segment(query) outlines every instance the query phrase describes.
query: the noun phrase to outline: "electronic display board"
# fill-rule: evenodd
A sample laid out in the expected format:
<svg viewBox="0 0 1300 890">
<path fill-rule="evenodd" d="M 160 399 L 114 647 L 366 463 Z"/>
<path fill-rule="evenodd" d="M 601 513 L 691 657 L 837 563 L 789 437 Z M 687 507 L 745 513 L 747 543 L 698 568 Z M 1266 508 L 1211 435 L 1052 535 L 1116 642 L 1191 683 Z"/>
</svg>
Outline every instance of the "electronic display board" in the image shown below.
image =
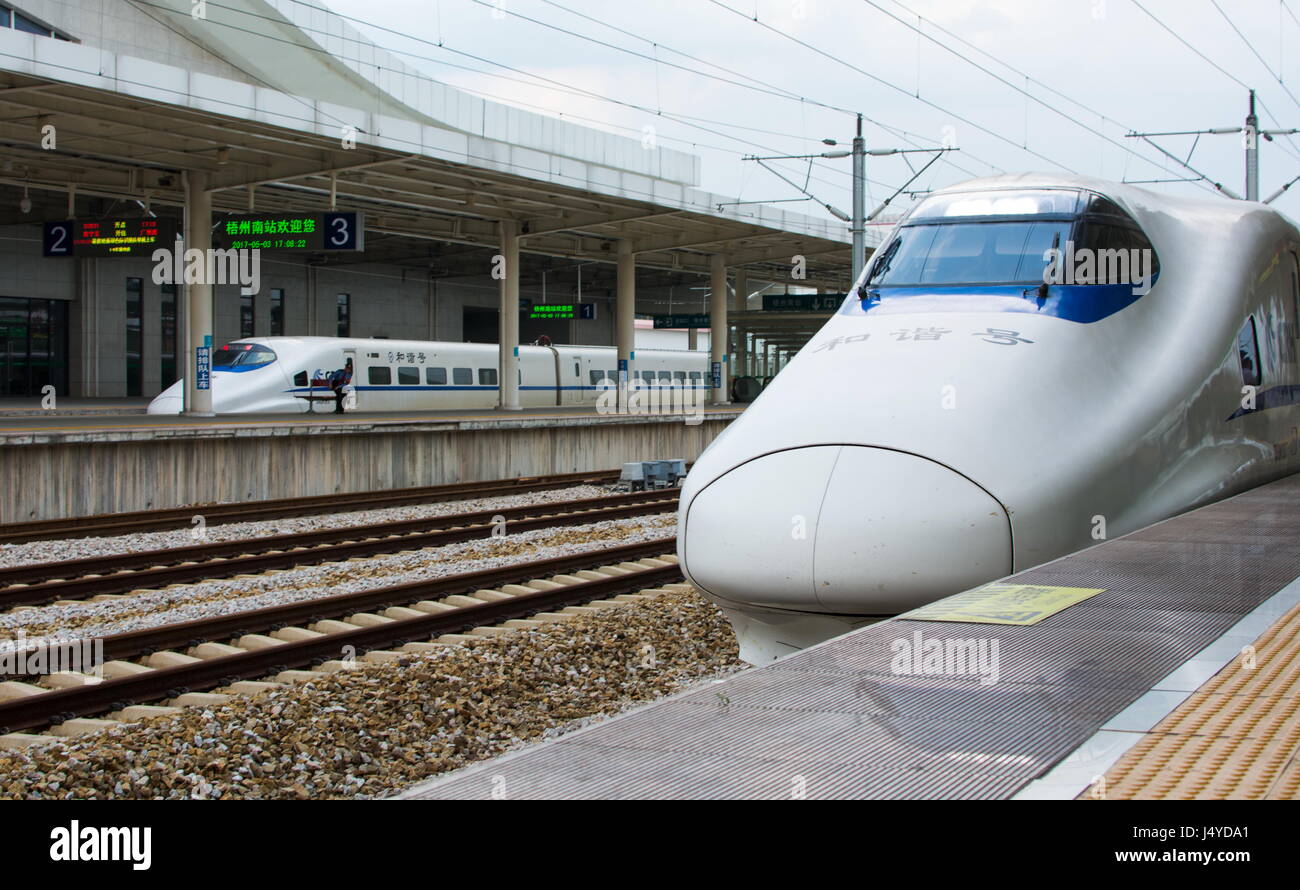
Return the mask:
<svg viewBox="0 0 1300 890">
<path fill-rule="evenodd" d="M 158 248 L 174 249 L 176 238 L 176 226 L 173 220 L 154 218 L 79 220 L 48 222 L 44 224 L 43 252 L 46 257 L 85 257 L 150 256 Z"/>
<path fill-rule="evenodd" d="M 596 316 L 594 303 L 582 303 L 580 304 L 534 304 L 528 310 L 528 319 L 533 320 L 564 319 L 594 320 Z"/>
<path fill-rule="evenodd" d="M 330 250 L 364 251 L 364 213 L 327 211 L 318 213 L 288 214 L 237 214 L 220 219 L 213 230 L 213 246 L 222 249 L 257 249 L 319 251 Z"/>
</svg>

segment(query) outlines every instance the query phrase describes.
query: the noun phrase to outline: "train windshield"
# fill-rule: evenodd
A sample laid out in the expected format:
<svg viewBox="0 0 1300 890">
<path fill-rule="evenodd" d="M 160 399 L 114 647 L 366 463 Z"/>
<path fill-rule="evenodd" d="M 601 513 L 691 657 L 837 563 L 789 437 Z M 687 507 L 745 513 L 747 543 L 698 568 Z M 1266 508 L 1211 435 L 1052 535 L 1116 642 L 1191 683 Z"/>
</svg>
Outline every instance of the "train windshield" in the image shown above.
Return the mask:
<svg viewBox="0 0 1300 890">
<path fill-rule="evenodd" d="M 1055 246 L 1062 246 L 1070 239 L 1071 223 L 1067 221 L 960 223 L 907 226 L 899 232 L 869 282 L 878 285 L 936 285 L 1036 283 L 1042 281 L 1045 266 L 1044 253 Z"/>
<path fill-rule="evenodd" d="M 1031 285 L 1045 282 L 1054 257 L 1074 256 L 1076 250 L 1124 252 L 1123 270 L 1102 267 L 1084 279 L 1069 278 L 1069 283 L 1116 284 L 1138 276 L 1129 263 L 1131 251 L 1145 252 L 1146 270 L 1159 271 L 1151 245 L 1134 220 L 1113 202 L 1101 195 L 1081 190 L 1051 190 L 1046 189 L 956 193 L 934 196 L 920 203 L 904 221 L 895 236 L 876 255 L 866 282 L 873 286 Z"/>
<path fill-rule="evenodd" d="M 270 364 L 276 360 L 276 354 L 269 348 L 260 344 L 235 342 L 224 345 L 214 351 L 211 364 L 214 370 L 248 370 Z"/>
</svg>

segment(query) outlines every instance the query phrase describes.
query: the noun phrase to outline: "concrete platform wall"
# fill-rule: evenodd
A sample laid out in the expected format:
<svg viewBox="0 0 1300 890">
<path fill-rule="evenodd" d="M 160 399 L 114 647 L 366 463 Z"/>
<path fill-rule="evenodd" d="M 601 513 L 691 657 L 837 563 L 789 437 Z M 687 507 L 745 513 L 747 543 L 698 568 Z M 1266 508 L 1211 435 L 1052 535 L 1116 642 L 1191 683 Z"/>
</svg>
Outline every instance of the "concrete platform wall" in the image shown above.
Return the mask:
<svg viewBox="0 0 1300 890">
<path fill-rule="evenodd" d="M 3 472 L 0 476 L 0 523 L 227 502 L 397 488 L 615 468 L 625 461 L 665 458 L 695 459 L 732 418 L 715 415 L 692 427 L 678 420 L 633 419 L 557 426 L 445 424 L 375 426 L 371 431 L 342 431 L 319 427 L 272 427 L 203 435 L 179 433 L 143 438 L 62 439 L 3 446 Z"/>
</svg>

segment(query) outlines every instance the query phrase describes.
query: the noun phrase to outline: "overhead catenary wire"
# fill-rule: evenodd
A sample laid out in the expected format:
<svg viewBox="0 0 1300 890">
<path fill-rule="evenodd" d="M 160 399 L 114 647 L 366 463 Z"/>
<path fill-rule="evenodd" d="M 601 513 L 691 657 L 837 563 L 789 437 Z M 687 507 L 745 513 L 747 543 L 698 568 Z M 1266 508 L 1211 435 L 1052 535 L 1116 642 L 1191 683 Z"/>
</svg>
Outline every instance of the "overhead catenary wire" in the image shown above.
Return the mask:
<svg viewBox="0 0 1300 890">
<path fill-rule="evenodd" d="M 819 47 L 732 7 L 718 0 L 709 0 L 713 4 L 758 26 L 891 89 L 922 103 L 1019 150 L 1025 152 L 1067 172 L 1078 175 L 1078 171 L 1037 150 L 1020 145 L 1012 139 L 930 100 L 914 94 L 903 87 L 851 63 Z"/>
<path fill-rule="evenodd" d="M 534 73 L 443 44 L 439 44 L 352 16 L 339 15 L 340 18 L 430 46 L 436 45 L 438 49 L 519 74 L 525 77 L 544 82 L 561 92 L 565 92 L 624 107 L 676 121 L 681 124 L 725 139 L 731 140 L 750 148 L 759 148 L 765 151 L 773 152 L 780 151 L 772 146 L 734 136 L 694 121 L 705 120 L 722 127 L 733 126 L 726 122 L 717 122 L 704 118 L 685 116 L 679 118 L 676 113 L 654 109 L 637 103 L 611 97 L 548 77 Z M 311 50 L 331 55 L 327 50 L 304 46 L 300 43 L 238 26 L 228 22 L 217 22 L 219 25 L 292 45 L 298 48 Z M 210 5 L 249 17 L 273 21 L 279 21 L 273 17 L 210 1 Z M 435 63 L 464 68 L 445 61 L 401 50 L 388 50 L 394 54 L 402 55 Z M 135 3 L 166 9 L 167 8 L 149 0 L 131 0 Z M 818 170 L 827 170 L 848 177 L 850 172 L 833 168 L 819 167 Z M 325 33 L 304 24 L 299 26 L 302 30 L 312 33 Z M 311 6 L 306 0 L 289 0 L 300 5 Z M 783 134 L 786 138 L 803 140 L 807 137 Z M 375 65 L 356 58 L 356 64 Z M 828 185 L 836 185 L 816 176 L 818 181 Z M 873 121 L 877 125 L 889 131 L 894 129 Z M 424 75 L 414 74 L 417 78 L 433 80 Z M 886 183 L 876 183 L 884 188 L 893 188 Z M 528 81 L 518 81 L 533 86 L 539 86 Z M 960 168 L 969 175 L 974 175 L 970 171 Z M 503 77 L 492 72 L 491 76 Z"/>
<path fill-rule="evenodd" d="M 1041 99 L 1019 85 L 1005 78 L 963 53 L 947 45 L 919 27 L 887 10 L 874 0 L 862 0 L 868 5 L 901 25 L 910 29 L 951 54 L 1026 97 L 1026 101 L 1032 101 L 1117 148 L 1155 167 L 1162 167 L 1159 163 L 1126 145 L 1070 115 L 1061 109 Z M 1002 61 L 1003 66 L 1025 80 L 1026 84 L 1033 82 L 1088 112 L 1112 123 L 1118 123 L 1062 93 L 1031 77 L 1026 73 Z M 925 19 L 904 4 L 895 0 L 896 4 L 921 21 Z M 969 46 L 969 42 L 936 25 L 937 29 Z"/>
</svg>

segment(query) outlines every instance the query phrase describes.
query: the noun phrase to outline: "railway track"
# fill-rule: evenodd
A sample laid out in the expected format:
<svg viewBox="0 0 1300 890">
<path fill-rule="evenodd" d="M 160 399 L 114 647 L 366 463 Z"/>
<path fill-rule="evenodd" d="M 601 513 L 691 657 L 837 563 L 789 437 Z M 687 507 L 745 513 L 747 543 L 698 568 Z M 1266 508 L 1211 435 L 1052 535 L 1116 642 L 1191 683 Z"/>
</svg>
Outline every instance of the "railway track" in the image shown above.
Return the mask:
<svg viewBox="0 0 1300 890">
<path fill-rule="evenodd" d="M 238 575 L 446 545 L 489 536 L 496 526 L 511 533 L 589 523 L 674 510 L 679 492 L 673 488 L 391 522 L 320 530 L 167 549 L 29 565 L 0 569 L 0 608 L 38 605 L 161 587 L 171 584 L 230 577 Z"/>
<path fill-rule="evenodd" d="M 187 705 L 219 706 L 231 695 L 254 693 L 280 685 L 311 680 L 353 666 L 345 654 L 355 653 L 370 661 L 395 661 L 448 644 L 571 618 L 593 608 L 614 608 L 681 580 L 672 537 L 550 559 L 118 635 L 104 639 L 102 676 L 66 671 L 40 676 L 38 685 L 12 680 L 0 684 L 0 747 L 14 748 L 49 740 L 26 731 L 50 726 L 55 736 L 76 736 L 125 722 L 165 715 Z"/>
<path fill-rule="evenodd" d="M 613 470 L 560 474 L 515 479 L 459 483 L 376 492 L 357 492 L 238 503 L 195 505 L 170 509 L 104 514 L 85 517 L 29 521 L 0 524 L 0 545 L 66 538 L 117 535 L 137 532 L 189 528 L 193 516 L 202 515 L 207 526 L 253 521 L 471 499 L 568 487 L 584 484 L 607 484 L 617 480 L 620 472 Z"/>
</svg>

